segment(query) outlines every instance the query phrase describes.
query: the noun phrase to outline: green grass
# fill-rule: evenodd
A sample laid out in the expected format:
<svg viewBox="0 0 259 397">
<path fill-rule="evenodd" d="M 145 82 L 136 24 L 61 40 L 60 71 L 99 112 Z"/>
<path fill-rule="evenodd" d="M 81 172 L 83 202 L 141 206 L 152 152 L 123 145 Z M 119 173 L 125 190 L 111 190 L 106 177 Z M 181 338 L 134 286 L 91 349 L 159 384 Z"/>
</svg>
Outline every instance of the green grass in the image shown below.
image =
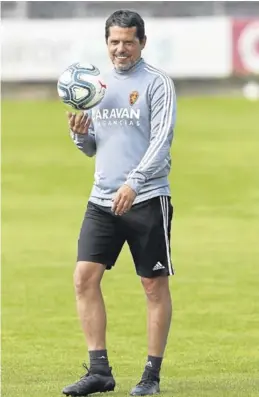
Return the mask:
<svg viewBox="0 0 259 397">
<path fill-rule="evenodd" d="M 194 397 L 206 396 L 213 397 L 259 396 L 259 221 L 259 164 L 258 103 L 250 103 L 240 99 L 187 99 L 179 99 L 177 128 L 173 148 L 173 167 L 171 178 L 175 211 L 172 240 L 173 253 L 176 275 L 171 281 L 174 304 L 174 318 L 162 371 L 162 396 Z M 63 386 L 76 380 L 83 372 L 79 365 L 88 357 L 76 312 L 72 281 L 78 233 L 93 179 L 94 161 L 84 156 L 73 146 L 68 135 L 65 111 L 61 104 L 53 102 L 2 102 L 2 373 L 2 397 L 32 397 L 59 396 Z M 145 301 L 139 280 L 135 275 L 129 251 L 126 246 L 114 270 L 106 274 L 103 284 L 108 313 L 108 346 L 110 361 L 117 379 L 117 389 L 113 395 L 119 397 L 126 396 L 129 390 L 139 379 L 146 358 L 146 334 Z"/>
</svg>

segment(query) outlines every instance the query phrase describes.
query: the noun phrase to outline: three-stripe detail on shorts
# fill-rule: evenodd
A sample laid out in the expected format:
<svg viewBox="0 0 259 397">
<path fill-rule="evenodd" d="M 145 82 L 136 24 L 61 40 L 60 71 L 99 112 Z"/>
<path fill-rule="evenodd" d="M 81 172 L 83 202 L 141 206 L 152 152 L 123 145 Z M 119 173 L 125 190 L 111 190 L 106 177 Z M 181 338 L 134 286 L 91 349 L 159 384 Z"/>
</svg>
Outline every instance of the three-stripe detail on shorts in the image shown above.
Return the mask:
<svg viewBox="0 0 259 397">
<path fill-rule="evenodd" d="M 163 221 L 164 233 L 165 237 L 166 251 L 167 259 L 168 271 L 170 275 L 173 275 L 174 274 L 174 270 L 172 265 L 170 253 L 170 245 L 168 233 L 169 219 L 169 197 L 165 196 L 160 196 L 160 202 L 162 211 Z"/>
</svg>

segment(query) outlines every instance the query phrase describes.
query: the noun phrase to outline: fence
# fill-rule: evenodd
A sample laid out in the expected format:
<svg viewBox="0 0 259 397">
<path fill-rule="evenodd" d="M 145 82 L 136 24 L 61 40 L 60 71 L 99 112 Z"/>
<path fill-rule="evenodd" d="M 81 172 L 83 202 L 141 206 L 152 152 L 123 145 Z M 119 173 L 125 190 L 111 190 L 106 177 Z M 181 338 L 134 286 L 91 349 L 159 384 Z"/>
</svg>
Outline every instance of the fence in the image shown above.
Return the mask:
<svg viewBox="0 0 259 397">
<path fill-rule="evenodd" d="M 119 8 L 130 9 L 137 11 L 145 18 L 150 17 L 162 17 L 166 18 L 187 17 L 216 16 L 241 17 L 259 17 L 259 1 L 161 1 L 44 1 L 8 1 L 1 1 L 1 12 L 2 18 L 21 18 L 38 19 L 42 18 L 47 19 L 55 19 L 66 18 L 70 19 L 77 18 L 85 18 L 98 17 L 105 18 Z"/>
</svg>

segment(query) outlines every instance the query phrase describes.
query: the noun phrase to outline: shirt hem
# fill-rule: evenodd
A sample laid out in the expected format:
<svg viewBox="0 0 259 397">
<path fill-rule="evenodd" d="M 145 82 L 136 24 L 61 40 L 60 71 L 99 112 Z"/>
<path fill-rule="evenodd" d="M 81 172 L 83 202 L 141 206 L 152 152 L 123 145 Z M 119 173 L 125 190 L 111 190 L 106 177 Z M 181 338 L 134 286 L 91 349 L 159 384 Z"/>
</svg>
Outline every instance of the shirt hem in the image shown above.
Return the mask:
<svg viewBox="0 0 259 397">
<path fill-rule="evenodd" d="M 158 190 L 148 194 L 142 194 L 136 197 L 136 198 L 134 201 L 133 206 L 136 204 L 143 202 L 156 197 L 162 196 L 166 196 L 171 197 L 171 192 L 169 191 L 165 192 L 159 191 L 159 188 Z M 90 196 L 88 201 L 89 201 L 95 204 L 106 207 L 111 207 L 113 202 L 111 198 L 99 198 L 92 196 Z"/>
</svg>

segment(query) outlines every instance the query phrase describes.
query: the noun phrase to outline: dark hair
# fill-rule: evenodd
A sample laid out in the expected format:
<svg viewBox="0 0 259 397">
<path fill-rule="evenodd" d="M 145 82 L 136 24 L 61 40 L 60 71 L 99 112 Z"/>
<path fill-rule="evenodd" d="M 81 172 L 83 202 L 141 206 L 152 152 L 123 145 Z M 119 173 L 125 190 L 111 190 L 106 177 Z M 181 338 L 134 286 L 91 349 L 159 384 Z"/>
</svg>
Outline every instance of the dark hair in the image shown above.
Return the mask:
<svg viewBox="0 0 259 397">
<path fill-rule="evenodd" d="M 145 28 L 144 21 L 138 13 L 133 11 L 127 10 L 118 10 L 113 13 L 106 21 L 105 28 L 105 38 L 107 42 L 109 35 L 109 28 L 112 26 L 118 26 L 124 28 L 136 27 L 136 35 L 141 43 L 145 36 Z"/>
</svg>

